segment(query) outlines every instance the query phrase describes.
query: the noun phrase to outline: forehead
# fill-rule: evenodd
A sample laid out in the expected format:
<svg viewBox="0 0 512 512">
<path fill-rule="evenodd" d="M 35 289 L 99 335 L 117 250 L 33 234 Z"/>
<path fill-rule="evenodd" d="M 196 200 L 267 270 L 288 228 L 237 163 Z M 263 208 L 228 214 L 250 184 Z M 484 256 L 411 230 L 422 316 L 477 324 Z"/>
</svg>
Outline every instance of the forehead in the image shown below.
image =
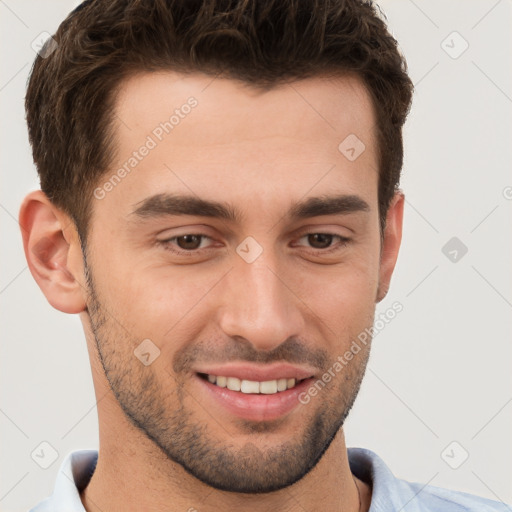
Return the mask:
<svg viewBox="0 0 512 512">
<path fill-rule="evenodd" d="M 374 131 L 375 119 L 371 99 L 363 83 L 355 76 L 317 77 L 279 85 L 266 90 L 259 89 L 238 81 L 195 73 L 154 72 L 136 75 L 124 81 L 118 91 L 115 107 L 114 127 L 117 146 L 116 156 L 103 181 L 124 167 L 122 180 L 109 189 L 108 202 L 120 212 L 126 203 L 135 204 L 150 195 L 167 192 L 190 193 L 206 198 L 245 200 L 259 195 L 260 201 L 301 197 L 315 186 L 317 193 L 324 193 L 340 186 L 338 192 L 357 193 L 362 184 L 377 189 L 377 162 Z M 357 159 L 345 151 L 353 149 L 359 154 Z"/>
<path fill-rule="evenodd" d="M 372 103 L 366 88 L 356 75 L 346 75 L 334 77 L 316 77 L 278 85 L 265 90 L 237 80 L 214 77 L 200 73 L 183 74 L 172 72 L 155 72 L 135 75 L 125 80 L 118 89 L 115 113 L 117 130 L 124 140 L 129 140 L 131 128 L 144 128 L 155 127 L 169 118 L 192 98 L 196 100 L 199 108 L 193 110 L 195 115 L 189 118 L 186 125 L 208 137 L 200 141 L 204 144 L 224 142 L 236 133 L 238 138 L 248 135 L 281 135 L 288 138 L 305 131 L 314 140 L 317 127 L 327 128 L 341 136 L 349 129 L 365 135 L 374 124 Z M 219 129 L 215 129 L 215 122 L 219 122 Z M 304 122 L 297 125 L 299 118 Z"/>
</svg>

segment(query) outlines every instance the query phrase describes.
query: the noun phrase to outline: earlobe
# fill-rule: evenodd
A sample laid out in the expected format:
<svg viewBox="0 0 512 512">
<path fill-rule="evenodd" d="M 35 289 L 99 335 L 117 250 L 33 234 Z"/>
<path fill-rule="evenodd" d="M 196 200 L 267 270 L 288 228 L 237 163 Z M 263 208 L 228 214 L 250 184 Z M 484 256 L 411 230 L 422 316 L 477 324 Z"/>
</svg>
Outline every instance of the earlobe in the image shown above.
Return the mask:
<svg viewBox="0 0 512 512">
<path fill-rule="evenodd" d="M 40 189 L 28 194 L 21 205 L 19 216 L 19 223 L 21 228 L 25 255 L 31 273 L 50 304 L 55 308 L 63 312 L 73 314 L 83 312 L 86 307 L 86 291 L 83 281 L 83 267 L 80 243 L 73 223 L 68 216 L 54 206 Z"/>
<path fill-rule="evenodd" d="M 386 224 L 383 237 L 381 255 L 379 275 L 379 284 L 377 293 L 376 302 L 380 302 L 386 295 L 388 291 L 398 255 L 402 237 L 403 215 L 405 197 L 402 191 L 397 191 L 391 202 L 386 218 Z"/>
</svg>

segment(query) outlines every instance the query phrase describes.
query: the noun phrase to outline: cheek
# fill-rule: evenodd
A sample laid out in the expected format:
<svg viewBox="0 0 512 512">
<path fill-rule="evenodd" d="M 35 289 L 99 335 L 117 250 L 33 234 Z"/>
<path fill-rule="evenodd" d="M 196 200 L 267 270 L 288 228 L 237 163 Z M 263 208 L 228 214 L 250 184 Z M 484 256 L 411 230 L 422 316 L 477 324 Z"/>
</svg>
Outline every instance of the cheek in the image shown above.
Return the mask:
<svg viewBox="0 0 512 512">
<path fill-rule="evenodd" d="M 377 258 L 370 259 L 362 254 L 355 256 L 345 263 L 339 265 L 311 267 L 306 271 L 298 273 L 300 277 L 301 296 L 305 301 L 309 297 L 315 297 L 316 300 L 324 302 L 348 307 L 361 305 L 368 301 L 373 303 L 378 284 L 378 278 L 379 270 Z"/>
<path fill-rule="evenodd" d="M 197 311 L 202 310 L 201 305 L 202 300 L 212 292 L 222 275 L 221 271 L 202 271 L 193 266 L 169 268 L 145 268 L 133 269 L 128 272 L 109 276 L 109 301 L 115 303 L 117 309 L 122 306 L 121 316 L 134 334 L 156 340 L 161 340 L 182 329 L 187 325 L 191 327 L 186 319 L 194 317 Z"/>
<path fill-rule="evenodd" d="M 306 273 L 301 277 L 298 295 L 303 301 L 305 305 L 319 317 L 328 328 L 326 335 L 330 338 L 334 335 L 346 341 L 349 337 L 352 338 L 371 324 L 375 308 L 375 301 L 378 285 L 378 265 L 374 262 L 360 258 L 357 264 L 329 268 L 325 267 L 320 268 L 315 272 Z"/>
</svg>

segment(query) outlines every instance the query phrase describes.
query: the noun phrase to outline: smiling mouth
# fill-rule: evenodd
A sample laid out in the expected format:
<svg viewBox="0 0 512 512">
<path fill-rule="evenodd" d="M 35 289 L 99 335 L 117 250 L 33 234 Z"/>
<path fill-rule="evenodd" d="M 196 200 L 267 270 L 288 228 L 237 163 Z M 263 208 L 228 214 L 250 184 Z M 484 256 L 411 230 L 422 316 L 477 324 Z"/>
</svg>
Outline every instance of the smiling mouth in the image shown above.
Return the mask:
<svg viewBox="0 0 512 512">
<path fill-rule="evenodd" d="M 219 387 L 247 394 L 276 394 L 293 388 L 305 379 L 298 380 L 294 378 L 283 378 L 265 381 L 255 381 L 240 379 L 235 377 L 219 376 L 211 374 L 201 373 L 197 373 L 199 377 Z"/>
</svg>

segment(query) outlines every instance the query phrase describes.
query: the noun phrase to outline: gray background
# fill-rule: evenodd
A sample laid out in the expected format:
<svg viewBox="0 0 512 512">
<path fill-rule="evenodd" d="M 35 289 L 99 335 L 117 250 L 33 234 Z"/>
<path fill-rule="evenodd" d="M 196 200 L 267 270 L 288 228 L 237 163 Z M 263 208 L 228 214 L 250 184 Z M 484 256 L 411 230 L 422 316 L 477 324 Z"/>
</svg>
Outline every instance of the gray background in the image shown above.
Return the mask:
<svg viewBox="0 0 512 512">
<path fill-rule="evenodd" d="M 345 428 L 348 446 L 362 446 L 377 452 L 399 478 L 455 489 L 512 503 L 512 352 L 511 335 L 512 281 L 511 277 L 512 177 L 510 173 L 512 140 L 511 1 L 386 0 L 380 4 L 405 54 L 416 89 L 414 104 L 405 132 L 406 157 L 402 182 L 406 197 L 404 240 L 389 295 L 377 308 L 377 315 L 399 300 L 405 309 L 376 336 L 365 381 Z M 83 448 L 97 448 L 98 432 L 96 406 L 85 342 L 79 318 L 52 310 L 31 276 L 23 254 L 17 216 L 22 197 L 38 184 L 27 139 L 23 106 L 26 80 L 35 55 L 30 44 L 43 30 L 52 34 L 77 1 L 28 1 L 0 0 L 2 68 L 0 82 L 1 122 L 0 271 L 1 352 L 0 421 L 0 511 L 24 511 L 52 492 L 57 471 L 68 451 Z M 46 440 L 58 453 L 58 459 L 44 470 L 30 456 Z M 458 237 L 453 247 L 441 250 L 452 237 Z M 462 257 L 461 242 L 469 249 Z"/>
</svg>

